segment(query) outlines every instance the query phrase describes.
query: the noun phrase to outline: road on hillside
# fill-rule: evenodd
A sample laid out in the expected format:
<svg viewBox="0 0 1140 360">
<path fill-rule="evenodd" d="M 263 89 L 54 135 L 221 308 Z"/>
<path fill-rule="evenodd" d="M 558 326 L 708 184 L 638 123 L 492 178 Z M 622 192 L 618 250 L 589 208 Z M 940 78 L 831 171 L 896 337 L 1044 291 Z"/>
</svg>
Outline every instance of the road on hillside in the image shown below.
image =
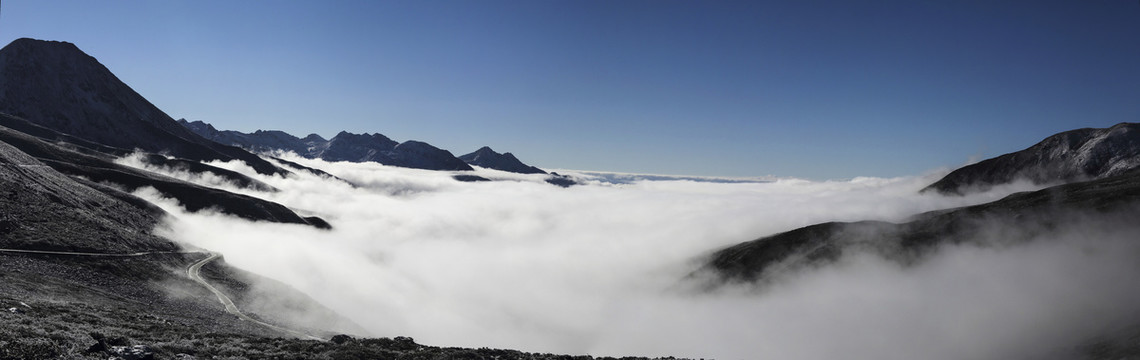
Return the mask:
<svg viewBox="0 0 1140 360">
<path fill-rule="evenodd" d="M 201 276 L 200 271 L 203 266 L 220 257 L 219 253 L 196 251 L 164 251 L 129 253 L 116 254 L 112 253 L 99 253 L 56 251 L 12 249 L 0 249 L 0 252 L 30 254 L 50 255 L 96 257 L 136 257 L 161 254 L 210 254 L 206 258 L 190 265 L 187 269 L 187 275 L 194 281 L 202 285 L 212 292 L 225 307 L 225 311 L 236 316 L 243 321 L 247 321 L 278 331 L 304 338 L 323 341 L 323 339 L 298 331 L 270 324 L 250 317 L 241 312 L 229 297 L 210 284 Z"/>
<path fill-rule="evenodd" d="M 191 265 L 187 271 L 189 277 L 204 286 L 216 295 L 219 301 L 224 305 L 227 312 L 236 316 L 242 320 L 254 323 L 282 332 L 288 333 L 299 337 L 317 340 L 323 340 L 323 339 L 301 332 L 267 323 L 250 317 L 241 312 L 233 302 L 233 301 L 216 288 L 210 284 L 201 276 L 200 271 L 203 266 L 221 256 L 216 253 L 210 253 L 210 256 Z"/>
</svg>

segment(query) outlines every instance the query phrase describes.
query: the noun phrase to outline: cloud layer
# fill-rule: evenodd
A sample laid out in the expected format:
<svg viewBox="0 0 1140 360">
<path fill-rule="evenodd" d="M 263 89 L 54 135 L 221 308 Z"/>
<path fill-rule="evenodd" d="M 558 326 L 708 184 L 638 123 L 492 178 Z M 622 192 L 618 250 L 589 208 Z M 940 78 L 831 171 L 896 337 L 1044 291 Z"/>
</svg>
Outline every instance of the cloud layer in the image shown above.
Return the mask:
<svg viewBox="0 0 1140 360">
<path fill-rule="evenodd" d="M 948 247 L 920 266 L 904 269 L 871 256 L 851 256 L 836 265 L 802 273 L 763 294 L 742 290 L 699 295 L 685 290 L 682 281 L 700 255 L 733 244 L 819 222 L 867 220 L 899 221 L 919 212 L 990 201 L 1030 186 L 1011 186 L 964 198 L 916 194 L 941 174 L 891 179 L 866 178 L 825 182 L 781 178 L 768 183 L 715 183 L 686 180 L 633 181 L 622 185 L 590 180 L 587 185 L 562 188 L 543 183 L 541 176 L 522 176 L 478 168 L 477 174 L 501 181 L 472 183 L 456 182 L 446 173 L 389 167 L 377 164 L 332 163 L 289 156 L 288 160 L 324 170 L 357 185 L 301 173 L 287 178 L 260 176 L 239 162 L 211 164 L 253 176 L 283 191 L 274 194 L 235 189 L 216 178 L 205 178 L 166 169 L 153 169 L 184 179 L 264 198 L 328 220 L 335 228 L 327 232 L 303 226 L 251 222 L 208 212 L 189 214 L 151 190 L 138 193 L 171 211 L 166 235 L 182 242 L 220 252 L 234 265 L 289 284 L 356 321 L 374 336 L 411 336 L 423 343 L 451 346 L 499 347 L 542 352 L 602 355 L 665 355 L 713 358 L 990 358 L 1021 355 L 1095 331 L 1123 313 L 1137 311 L 1140 298 L 1135 286 L 1119 286 L 1137 275 L 1135 234 L 1099 223 L 1094 237 L 1084 221 L 1043 241 L 998 250 L 969 247 Z M 143 167 L 127 157 L 120 162 Z"/>
</svg>

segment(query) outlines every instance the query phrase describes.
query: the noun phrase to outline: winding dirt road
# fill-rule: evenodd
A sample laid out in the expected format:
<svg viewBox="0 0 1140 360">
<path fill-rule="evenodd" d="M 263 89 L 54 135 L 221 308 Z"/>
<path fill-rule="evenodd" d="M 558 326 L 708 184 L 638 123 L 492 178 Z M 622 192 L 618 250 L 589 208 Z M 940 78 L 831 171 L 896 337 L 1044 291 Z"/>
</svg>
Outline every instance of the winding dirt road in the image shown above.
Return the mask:
<svg viewBox="0 0 1140 360">
<path fill-rule="evenodd" d="M 188 267 L 187 272 L 188 276 L 193 280 L 204 286 L 216 295 L 218 299 L 225 307 L 225 311 L 236 316 L 243 321 L 247 321 L 261 325 L 268 328 L 303 338 L 318 340 L 323 340 L 323 339 L 298 331 L 270 324 L 250 317 L 241 312 L 233 302 L 233 301 L 201 277 L 200 271 L 203 266 L 221 256 L 216 253 L 210 253 L 208 257 L 195 263 Z"/>
<path fill-rule="evenodd" d="M 161 254 L 209 254 L 206 258 L 190 265 L 187 269 L 187 274 L 189 278 L 210 290 L 225 307 L 225 311 L 236 316 L 243 321 L 247 321 L 281 332 L 303 338 L 323 341 L 324 339 L 310 335 L 306 333 L 271 324 L 249 317 L 240 311 L 231 299 L 205 280 L 200 273 L 201 268 L 205 265 L 221 256 L 219 253 L 195 251 L 169 251 L 126 253 L 121 254 L 56 251 L 9 249 L 0 249 L 0 252 L 47 255 L 95 257 L 136 257 Z"/>
</svg>

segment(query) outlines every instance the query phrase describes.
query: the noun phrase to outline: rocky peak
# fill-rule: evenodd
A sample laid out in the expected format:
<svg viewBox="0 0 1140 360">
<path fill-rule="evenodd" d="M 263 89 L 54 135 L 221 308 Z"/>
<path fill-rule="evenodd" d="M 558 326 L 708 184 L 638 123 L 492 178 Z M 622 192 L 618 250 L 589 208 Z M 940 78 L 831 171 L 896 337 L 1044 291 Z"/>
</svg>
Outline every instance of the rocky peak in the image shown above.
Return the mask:
<svg viewBox="0 0 1140 360">
<path fill-rule="evenodd" d="M 314 134 L 310 134 L 303 138 L 301 140 L 307 143 L 321 142 L 325 142 L 329 141 L 325 139 L 317 134 L 313 133 Z"/>
<path fill-rule="evenodd" d="M 473 152 L 459 157 L 458 158 L 471 165 L 511 172 L 527 174 L 546 174 L 546 172 L 536 167 L 530 166 L 522 162 L 509 152 L 501 154 L 496 152 L 486 145 Z"/>
<path fill-rule="evenodd" d="M 350 133 L 346 131 L 342 131 L 328 141 L 333 142 L 340 142 L 363 145 L 367 144 L 367 145 L 381 149 L 389 150 L 395 147 L 398 143 L 379 133 L 371 134 L 367 133 L 359 134 Z"/>
<path fill-rule="evenodd" d="M 196 160 L 243 160 L 259 172 L 266 174 L 282 174 L 287 172 L 244 150 L 221 146 L 198 135 L 174 120 L 124 83 L 99 62 L 71 43 L 21 38 L 0 49 L 0 112 L 11 114 L 52 130 L 78 138 L 113 147 L 168 153 L 175 156 Z"/>
</svg>

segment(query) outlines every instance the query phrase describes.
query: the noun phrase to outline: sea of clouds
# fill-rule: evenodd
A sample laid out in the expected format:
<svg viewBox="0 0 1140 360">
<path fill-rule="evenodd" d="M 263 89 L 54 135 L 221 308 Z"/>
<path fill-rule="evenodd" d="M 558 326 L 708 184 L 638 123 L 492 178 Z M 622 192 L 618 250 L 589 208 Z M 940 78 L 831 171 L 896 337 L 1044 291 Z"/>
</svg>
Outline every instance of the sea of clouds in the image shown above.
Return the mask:
<svg viewBox="0 0 1140 360">
<path fill-rule="evenodd" d="M 617 356 L 674 356 L 727 359 L 781 358 L 954 359 L 1052 356 L 1140 315 L 1140 290 L 1134 280 L 1140 273 L 1135 231 L 1101 221 L 1076 221 L 1034 242 L 995 248 L 948 246 L 918 265 L 907 267 L 869 255 L 846 256 L 833 265 L 804 271 L 761 292 L 742 287 L 700 293 L 687 283 L 703 257 L 717 249 L 818 222 L 870 220 L 900 221 L 921 212 L 993 201 L 1013 192 L 1038 188 L 1021 183 L 962 198 L 917 193 L 945 171 L 910 177 L 815 181 L 773 178 L 766 181 L 703 181 L 699 178 L 641 177 L 570 172 L 585 184 L 563 188 L 544 183 L 542 175 L 518 175 L 480 168 L 474 173 L 497 181 L 472 183 L 455 181 L 451 173 L 400 168 L 371 163 L 326 162 L 287 155 L 282 158 L 331 173 L 344 181 L 298 171 L 287 177 L 260 175 L 240 162 L 210 163 L 260 179 L 282 191 L 270 193 L 237 188 L 218 178 L 147 166 L 130 156 L 119 161 L 190 181 L 279 202 L 306 216 L 320 216 L 334 226 L 332 230 L 245 220 L 208 211 L 190 213 L 152 189 L 136 192 L 170 212 L 162 233 L 176 241 L 222 253 L 230 264 L 293 286 L 367 329 L 367 336 L 409 336 L 429 345 L 510 348 L 524 351 Z"/>
</svg>

